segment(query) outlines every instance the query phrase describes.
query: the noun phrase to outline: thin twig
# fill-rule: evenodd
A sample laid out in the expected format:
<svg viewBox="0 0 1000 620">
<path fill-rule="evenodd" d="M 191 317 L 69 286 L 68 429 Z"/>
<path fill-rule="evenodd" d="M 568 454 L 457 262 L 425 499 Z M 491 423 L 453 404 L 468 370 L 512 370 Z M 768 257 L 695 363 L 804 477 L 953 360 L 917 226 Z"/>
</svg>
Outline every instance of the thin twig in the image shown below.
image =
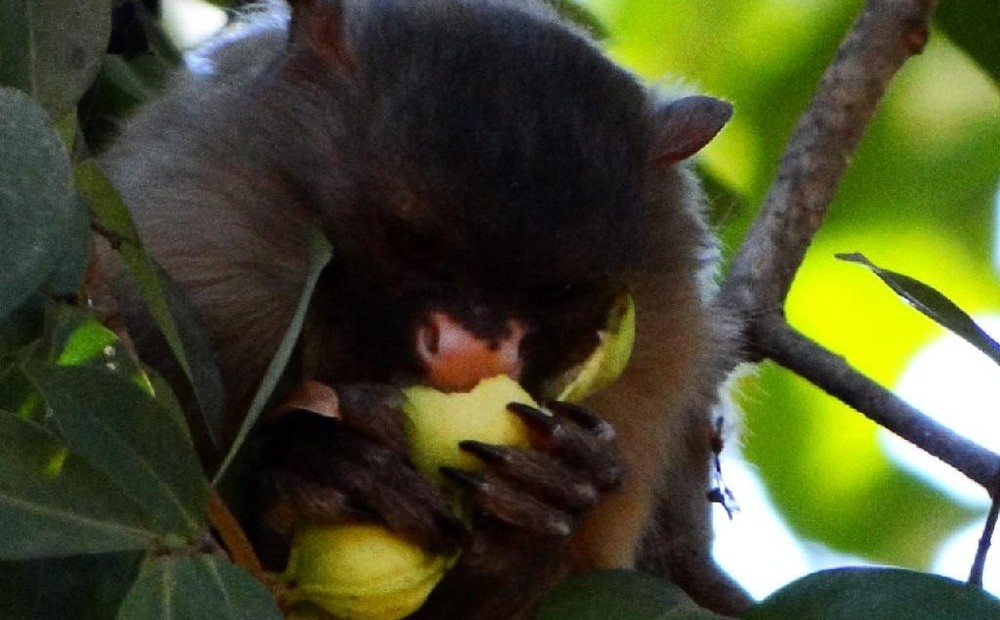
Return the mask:
<svg viewBox="0 0 1000 620">
<path fill-rule="evenodd" d="M 249 540 L 233 514 L 215 488 L 211 487 L 209 491 L 209 519 L 212 526 L 221 539 L 233 562 L 246 570 L 257 579 L 266 584 L 270 582 Z"/>
<path fill-rule="evenodd" d="M 947 463 L 984 487 L 993 488 L 1000 466 L 1000 456 L 965 438 L 928 417 L 850 366 L 846 361 L 798 332 L 777 315 L 770 315 L 755 322 L 753 336 L 762 353 L 779 364 L 791 370 L 865 415 L 878 424 Z"/>
<path fill-rule="evenodd" d="M 968 581 L 970 585 L 982 588 L 983 583 L 983 577 L 987 555 L 991 546 L 991 542 L 1000 512 L 1000 474 L 999 472 L 993 487 L 991 505 L 978 546 Z"/>
</svg>

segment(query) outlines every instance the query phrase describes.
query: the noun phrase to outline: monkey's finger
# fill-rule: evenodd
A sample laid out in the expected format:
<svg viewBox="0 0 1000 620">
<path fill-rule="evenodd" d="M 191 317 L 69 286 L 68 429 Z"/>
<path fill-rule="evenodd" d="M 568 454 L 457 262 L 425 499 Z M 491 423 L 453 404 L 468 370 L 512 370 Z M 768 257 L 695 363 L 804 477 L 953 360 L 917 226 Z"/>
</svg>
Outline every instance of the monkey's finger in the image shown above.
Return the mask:
<svg viewBox="0 0 1000 620">
<path fill-rule="evenodd" d="M 581 514 L 595 505 L 599 497 L 598 491 L 590 481 L 565 467 L 548 454 L 467 440 L 459 443 L 461 449 L 475 456 L 485 464 L 491 474 L 498 476 L 523 492 L 534 496 L 560 509 L 573 514 Z"/>
<path fill-rule="evenodd" d="M 455 551 L 467 533 L 464 525 L 453 513 L 440 490 L 423 476 L 408 467 L 399 467 L 398 463 L 393 466 L 374 465 L 373 469 L 381 469 L 367 486 L 376 493 L 365 493 L 363 500 L 358 503 L 374 512 L 394 531 L 408 536 L 428 550 L 441 553 Z"/>
<path fill-rule="evenodd" d="M 399 454 L 406 454 L 408 447 L 404 426 L 404 415 L 402 411 L 402 395 L 398 389 L 390 386 L 371 384 L 353 384 L 337 386 L 338 408 L 339 418 L 342 424 L 378 443 L 382 444 Z"/>
<path fill-rule="evenodd" d="M 320 485 L 289 472 L 268 471 L 262 476 L 259 493 L 262 500 L 262 522 L 267 529 L 283 536 L 288 536 L 304 524 L 331 522 L 361 515 L 355 514 L 345 494 L 333 487 L 326 485 Z"/>
<path fill-rule="evenodd" d="M 573 470 L 584 473 L 600 490 L 613 490 L 620 485 L 624 472 L 611 430 L 605 430 L 603 421 L 589 422 L 590 430 L 568 419 L 562 413 L 565 409 L 557 406 L 553 416 L 531 406 L 511 402 L 508 408 L 527 424 L 532 431 L 533 446 L 552 455 L 557 460 Z M 574 409 L 570 415 L 583 419 L 580 410 Z"/>
<path fill-rule="evenodd" d="M 281 514 L 296 510 L 319 522 L 335 522 L 356 514 L 372 515 L 396 531 L 431 549 L 452 549 L 464 535 L 464 529 L 455 517 L 440 490 L 411 467 L 406 457 L 331 419 L 303 412 L 287 414 L 274 429 L 264 450 L 263 461 L 269 464 L 268 470 L 262 473 L 264 500 L 282 505 Z"/>
<path fill-rule="evenodd" d="M 577 404 L 563 401 L 550 401 L 545 404 L 545 408 L 552 412 L 553 414 L 567 418 L 591 433 L 599 440 L 609 442 L 615 440 L 616 434 L 613 426 L 588 408 Z"/>
<path fill-rule="evenodd" d="M 426 478 L 413 469 L 402 457 L 379 444 L 357 438 L 350 446 L 341 442 L 339 454 L 347 459 L 330 462 L 329 467 L 320 473 L 320 477 L 343 492 L 349 505 L 354 509 L 374 515 L 391 529 L 410 538 L 425 548 L 435 551 L 453 551 L 465 535 L 465 528 L 455 516 L 440 490 Z"/>
<path fill-rule="evenodd" d="M 290 536 L 294 531 L 307 524 L 333 524 L 354 521 L 382 522 L 394 531 L 404 535 L 432 552 L 453 553 L 466 534 L 463 524 L 448 511 L 440 512 L 440 505 L 436 510 L 407 512 L 401 503 L 395 504 L 388 510 L 382 505 L 369 505 L 332 486 L 286 472 L 271 472 L 263 477 L 261 495 L 266 498 L 262 517 L 264 525 L 270 530 L 283 536 Z"/>
<path fill-rule="evenodd" d="M 517 528 L 526 535 L 547 539 L 567 539 L 574 530 L 576 519 L 573 515 L 555 508 L 528 494 L 521 492 L 500 478 L 495 476 L 477 474 L 451 467 L 442 467 L 441 471 L 448 478 L 468 491 L 479 513 L 509 526 Z"/>
</svg>

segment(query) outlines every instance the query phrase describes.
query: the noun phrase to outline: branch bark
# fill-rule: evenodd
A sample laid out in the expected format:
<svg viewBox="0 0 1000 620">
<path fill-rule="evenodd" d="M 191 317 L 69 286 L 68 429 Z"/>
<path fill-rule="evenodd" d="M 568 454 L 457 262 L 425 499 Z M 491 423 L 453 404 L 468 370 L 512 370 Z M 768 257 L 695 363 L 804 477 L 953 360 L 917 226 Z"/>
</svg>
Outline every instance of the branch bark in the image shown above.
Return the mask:
<svg viewBox="0 0 1000 620">
<path fill-rule="evenodd" d="M 930 17 L 937 4 L 937 0 L 869 0 L 840 47 L 833 62 L 826 72 L 808 109 L 797 124 L 759 216 L 737 254 L 719 295 L 719 304 L 749 317 L 781 310 L 794 276 L 814 235 L 821 224 L 849 162 L 892 77 L 909 57 L 921 51 L 928 37 Z"/>
<path fill-rule="evenodd" d="M 877 384 L 849 367 L 844 360 L 794 331 L 784 320 L 783 306 L 794 277 L 813 238 L 822 223 L 856 147 L 894 75 L 908 58 L 922 51 L 928 37 L 929 24 L 938 0 L 869 0 L 838 49 L 809 106 L 797 124 L 760 213 L 736 255 L 714 303 L 718 314 L 734 318 L 741 325 L 744 347 L 731 353 L 732 358 L 715 368 L 714 385 L 722 385 L 727 375 L 739 364 L 769 357 L 807 378 L 872 419 L 956 467 L 981 484 L 991 483 L 998 470 L 998 457 L 927 418 Z M 695 572 L 693 579 L 715 594 L 704 596 L 705 589 L 688 583 L 685 588 L 703 604 L 722 613 L 741 615 L 750 603 L 745 593 L 719 577 L 717 568 L 709 566 L 708 575 Z M 678 557 L 660 557 L 669 575 L 691 569 Z"/>
<path fill-rule="evenodd" d="M 929 418 L 883 387 L 875 383 L 852 367 L 841 357 L 837 356 L 795 330 L 779 317 L 772 315 L 756 322 L 753 328 L 754 340 L 764 355 L 799 375 L 860 412 L 883 427 L 916 445 L 954 467 L 979 484 L 991 489 L 995 486 L 1000 468 L 1000 457 Z"/>
<path fill-rule="evenodd" d="M 737 254 L 716 300 L 721 311 L 742 317 L 746 348 L 732 359 L 727 372 L 742 362 L 770 358 L 807 379 L 886 428 L 949 464 L 994 493 L 1000 464 L 999 456 L 943 427 L 893 395 L 889 391 L 850 367 L 844 360 L 795 331 L 783 318 L 783 308 L 791 283 L 814 236 L 824 218 L 849 161 L 894 74 L 910 56 L 921 51 L 928 37 L 929 22 L 938 0 L 869 0 L 839 49 L 809 107 L 797 125 L 761 212 Z"/>
</svg>

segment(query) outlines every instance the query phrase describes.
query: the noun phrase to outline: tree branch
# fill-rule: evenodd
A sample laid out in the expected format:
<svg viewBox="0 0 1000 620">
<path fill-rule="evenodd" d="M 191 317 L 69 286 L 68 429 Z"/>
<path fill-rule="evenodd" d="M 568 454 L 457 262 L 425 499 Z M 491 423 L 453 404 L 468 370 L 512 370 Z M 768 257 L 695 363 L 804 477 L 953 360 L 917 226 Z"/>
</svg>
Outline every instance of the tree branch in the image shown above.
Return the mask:
<svg viewBox="0 0 1000 620">
<path fill-rule="evenodd" d="M 795 330 L 779 316 L 771 315 L 754 322 L 753 338 L 762 353 L 779 364 L 801 376 L 890 431 L 907 440 L 954 467 L 979 484 L 991 489 L 995 486 L 1000 468 L 1000 456 L 961 436 L 924 415 L 891 392 L 854 369 L 841 357 L 837 356 Z"/>
<path fill-rule="evenodd" d="M 948 463 L 993 493 L 1000 467 L 1000 457 L 940 425 L 857 371 L 839 357 L 795 331 L 782 318 L 785 298 L 807 249 L 824 218 L 849 161 L 893 76 L 909 57 L 921 51 L 927 39 L 930 19 L 938 0 L 869 0 L 839 49 L 807 111 L 798 122 L 761 212 L 736 256 L 715 303 L 724 311 L 743 318 L 747 347 L 730 362 L 727 372 L 742 362 L 769 357 L 807 379 L 886 428 Z"/>
<path fill-rule="evenodd" d="M 797 124 L 761 211 L 734 260 L 733 266 L 720 292 L 719 304 L 751 317 L 780 309 L 808 246 L 822 222 L 850 159 L 890 81 L 906 59 L 922 50 L 928 36 L 929 21 L 937 0 L 869 0 L 839 49 L 808 109 Z"/>
<path fill-rule="evenodd" d="M 930 20 L 939 0 L 868 0 L 825 74 L 809 107 L 797 124 L 760 213 L 733 260 L 732 266 L 714 302 L 719 315 L 734 317 L 741 323 L 745 346 L 717 369 L 716 386 L 740 363 L 770 358 L 820 387 L 884 427 L 948 463 L 990 491 L 996 500 L 1000 490 L 1000 457 L 935 422 L 847 364 L 845 360 L 795 331 L 783 318 L 783 308 L 790 286 L 811 242 L 824 219 L 851 158 L 894 75 L 908 58 L 922 51 L 928 37 Z M 728 605 L 737 612 L 744 602 Z M 985 557 L 985 542 L 976 558 Z M 683 562 L 674 561 L 672 567 L 683 566 Z"/>
</svg>

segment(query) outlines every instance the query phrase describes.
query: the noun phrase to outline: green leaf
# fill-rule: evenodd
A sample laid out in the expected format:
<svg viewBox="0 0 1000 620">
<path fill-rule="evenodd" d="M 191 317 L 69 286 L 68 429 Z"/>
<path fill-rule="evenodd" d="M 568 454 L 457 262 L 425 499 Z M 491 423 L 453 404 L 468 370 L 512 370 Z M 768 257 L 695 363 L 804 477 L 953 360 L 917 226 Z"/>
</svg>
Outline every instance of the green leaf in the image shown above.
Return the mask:
<svg viewBox="0 0 1000 620">
<path fill-rule="evenodd" d="M 117 553 L 113 554 L 97 554 L 14 562 L 0 562 L 0 581 L 4 586 L 0 591 L 0 618 L 7 620 L 105 620 L 113 618 L 137 575 L 142 553 Z"/>
<path fill-rule="evenodd" d="M 76 306 L 62 303 L 52 303 L 47 310 L 46 325 L 46 351 L 43 359 L 61 365 L 75 366 L 80 365 L 96 365 L 103 366 L 109 356 L 106 352 L 107 348 L 117 344 L 117 337 L 90 313 Z"/>
<path fill-rule="evenodd" d="M 997 35 L 1000 30 L 1000 12 L 995 2 L 988 0 L 949 0 L 940 4 L 935 14 L 936 22 L 952 41 L 962 48 L 995 79 L 1000 78 L 1000 39 Z"/>
<path fill-rule="evenodd" d="M 69 450 L 65 443 L 41 426 L 0 410 L 0 470 L 3 474 L 0 478 L 0 559 L 22 559 L 150 548 L 157 543 L 158 533 L 152 526 L 152 518 L 144 508 L 124 493 L 119 483 L 93 467 L 79 455 Z"/>
<path fill-rule="evenodd" d="M 652 575 L 635 571 L 619 570 L 600 570 L 567 579 L 556 586 L 543 600 L 538 613 L 538 620 L 603 620 L 620 618 L 631 620 L 723 620 L 724 617 L 699 607 L 680 588 Z"/>
<path fill-rule="evenodd" d="M 45 319 L 45 309 L 46 301 L 41 295 L 36 295 L 29 298 L 16 309 L 6 316 L 0 319 L 0 360 L 27 345 L 42 336 Z"/>
<path fill-rule="evenodd" d="M 45 112 L 25 94 L 11 89 L 0 87 L 0 171 L 0 266 L 0 319 L 6 316 L 42 284 L 59 262 L 64 250 L 64 232 L 71 229 L 75 205 L 68 157 Z"/>
<path fill-rule="evenodd" d="M 214 479 L 213 484 L 219 484 L 238 453 L 279 382 L 300 334 L 315 286 L 323 270 L 331 258 L 332 250 L 328 240 L 318 231 L 313 231 L 309 239 L 309 264 L 306 282 L 291 321 L 264 375 L 237 436 Z"/>
<path fill-rule="evenodd" d="M 935 289 L 911 277 L 881 268 L 872 263 L 860 253 L 836 254 L 839 259 L 864 265 L 870 269 L 896 293 L 910 303 L 913 307 L 939 324 L 964 339 L 992 359 L 995 363 L 1000 364 L 1000 344 L 994 340 L 974 322 L 972 318 L 949 299 Z"/>
<path fill-rule="evenodd" d="M 141 105 L 150 101 L 161 91 L 165 83 L 177 67 L 158 55 L 149 53 L 127 61 L 116 55 L 107 55 L 93 85 L 80 102 L 80 117 L 86 139 L 93 152 L 102 152 L 116 135 L 124 119 Z"/>
<path fill-rule="evenodd" d="M 840 568 L 816 573 L 807 576 L 781 589 L 760 603 L 745 617 L 749 620 L 855 620 L 862 618 L 920 620 L 960 620 L 1000 618 L 1000 601 L 982 590 L 944 577 L 902 569 L 886 568 Z"/>
<path fill-rule="evenodd" d="M 30 362 L 25 365 L 25 371 L 40 391 L 70 449 L 117 482 L 121 491 L 150 512 L 156 532 L 194 538 L 205 529 L 207 517 L 207 484 L 189 437 L 157 400 L 130 381 L 99 367 L 62 367 Z"/>
<path fill-rule="evenodd" d="M 582 3 L 576 0 L 544 0 L 550 5 L 563 17 L 590 32 L 593 37 L 600 40 L 608 37 L 608 30 L 596 15 Z"/>
<path fill-rule="evenodd" d="M 0 0 L 0 83 L 15 87 L 28 93 L 38 100 L 53 118 L 60 118 L 71 110 L 93 80 L 100 66 L 110 37 L 112 0 Z"/>
<path fill-rule="evenodd" d="M 77 295 L 82 285 L 89 257 L 90 241 L 90 222 L 85 201 L 78 196 L 74 200 L 74 207 L 66 220 L 66 228 L 61 236 L 61 255 L 45 286 L 50 294 L 59 296 L 72 297 Z"/>
<path fill-rule="evenodd" d="M 119 340 L 116 334 L 102 324 L 92 312 L 70 304 L 51 302 L 47 310 L 44 349 L 38 358 L 62 366 L 87 366 L 103 368 L 131 381 L 148 393 L 154 393 L 149 377 L 133 358 L 130 352 Z"/>
<path fill-rule="evenodd" d="M 98 223 L 112 239 L 136 283 L 153 317 L 192 386 L 213 445 L 222 447 L 224 432 L 224 388 L 209 340 L 196 317 L 196 313 L 183 291 L 172 282 L 144 249 L 125 205 L 117 191 L 95 161 L 90 160 L 79 163 L 74 173 L 79 190 L 87 199 Z"/>
<path fill-rule="evenodd" d="M 139 578 L 127 596 L 118 613 L 117 620 L 281 620 L 282 616 L 268 590 L 260 583 L 225 559 L 214 556 L 201 555 L 194 557 L 159 557 L 144 568 Z"/>
<path fill-rule="evenodd" d="M 39 421 L 44 415 L 41 399 L 30 380 L 24 374 L 16 357 L 7 365 L 0 369 L 0 410 L 12 412 L 23 419 Z"/>
</svg>

